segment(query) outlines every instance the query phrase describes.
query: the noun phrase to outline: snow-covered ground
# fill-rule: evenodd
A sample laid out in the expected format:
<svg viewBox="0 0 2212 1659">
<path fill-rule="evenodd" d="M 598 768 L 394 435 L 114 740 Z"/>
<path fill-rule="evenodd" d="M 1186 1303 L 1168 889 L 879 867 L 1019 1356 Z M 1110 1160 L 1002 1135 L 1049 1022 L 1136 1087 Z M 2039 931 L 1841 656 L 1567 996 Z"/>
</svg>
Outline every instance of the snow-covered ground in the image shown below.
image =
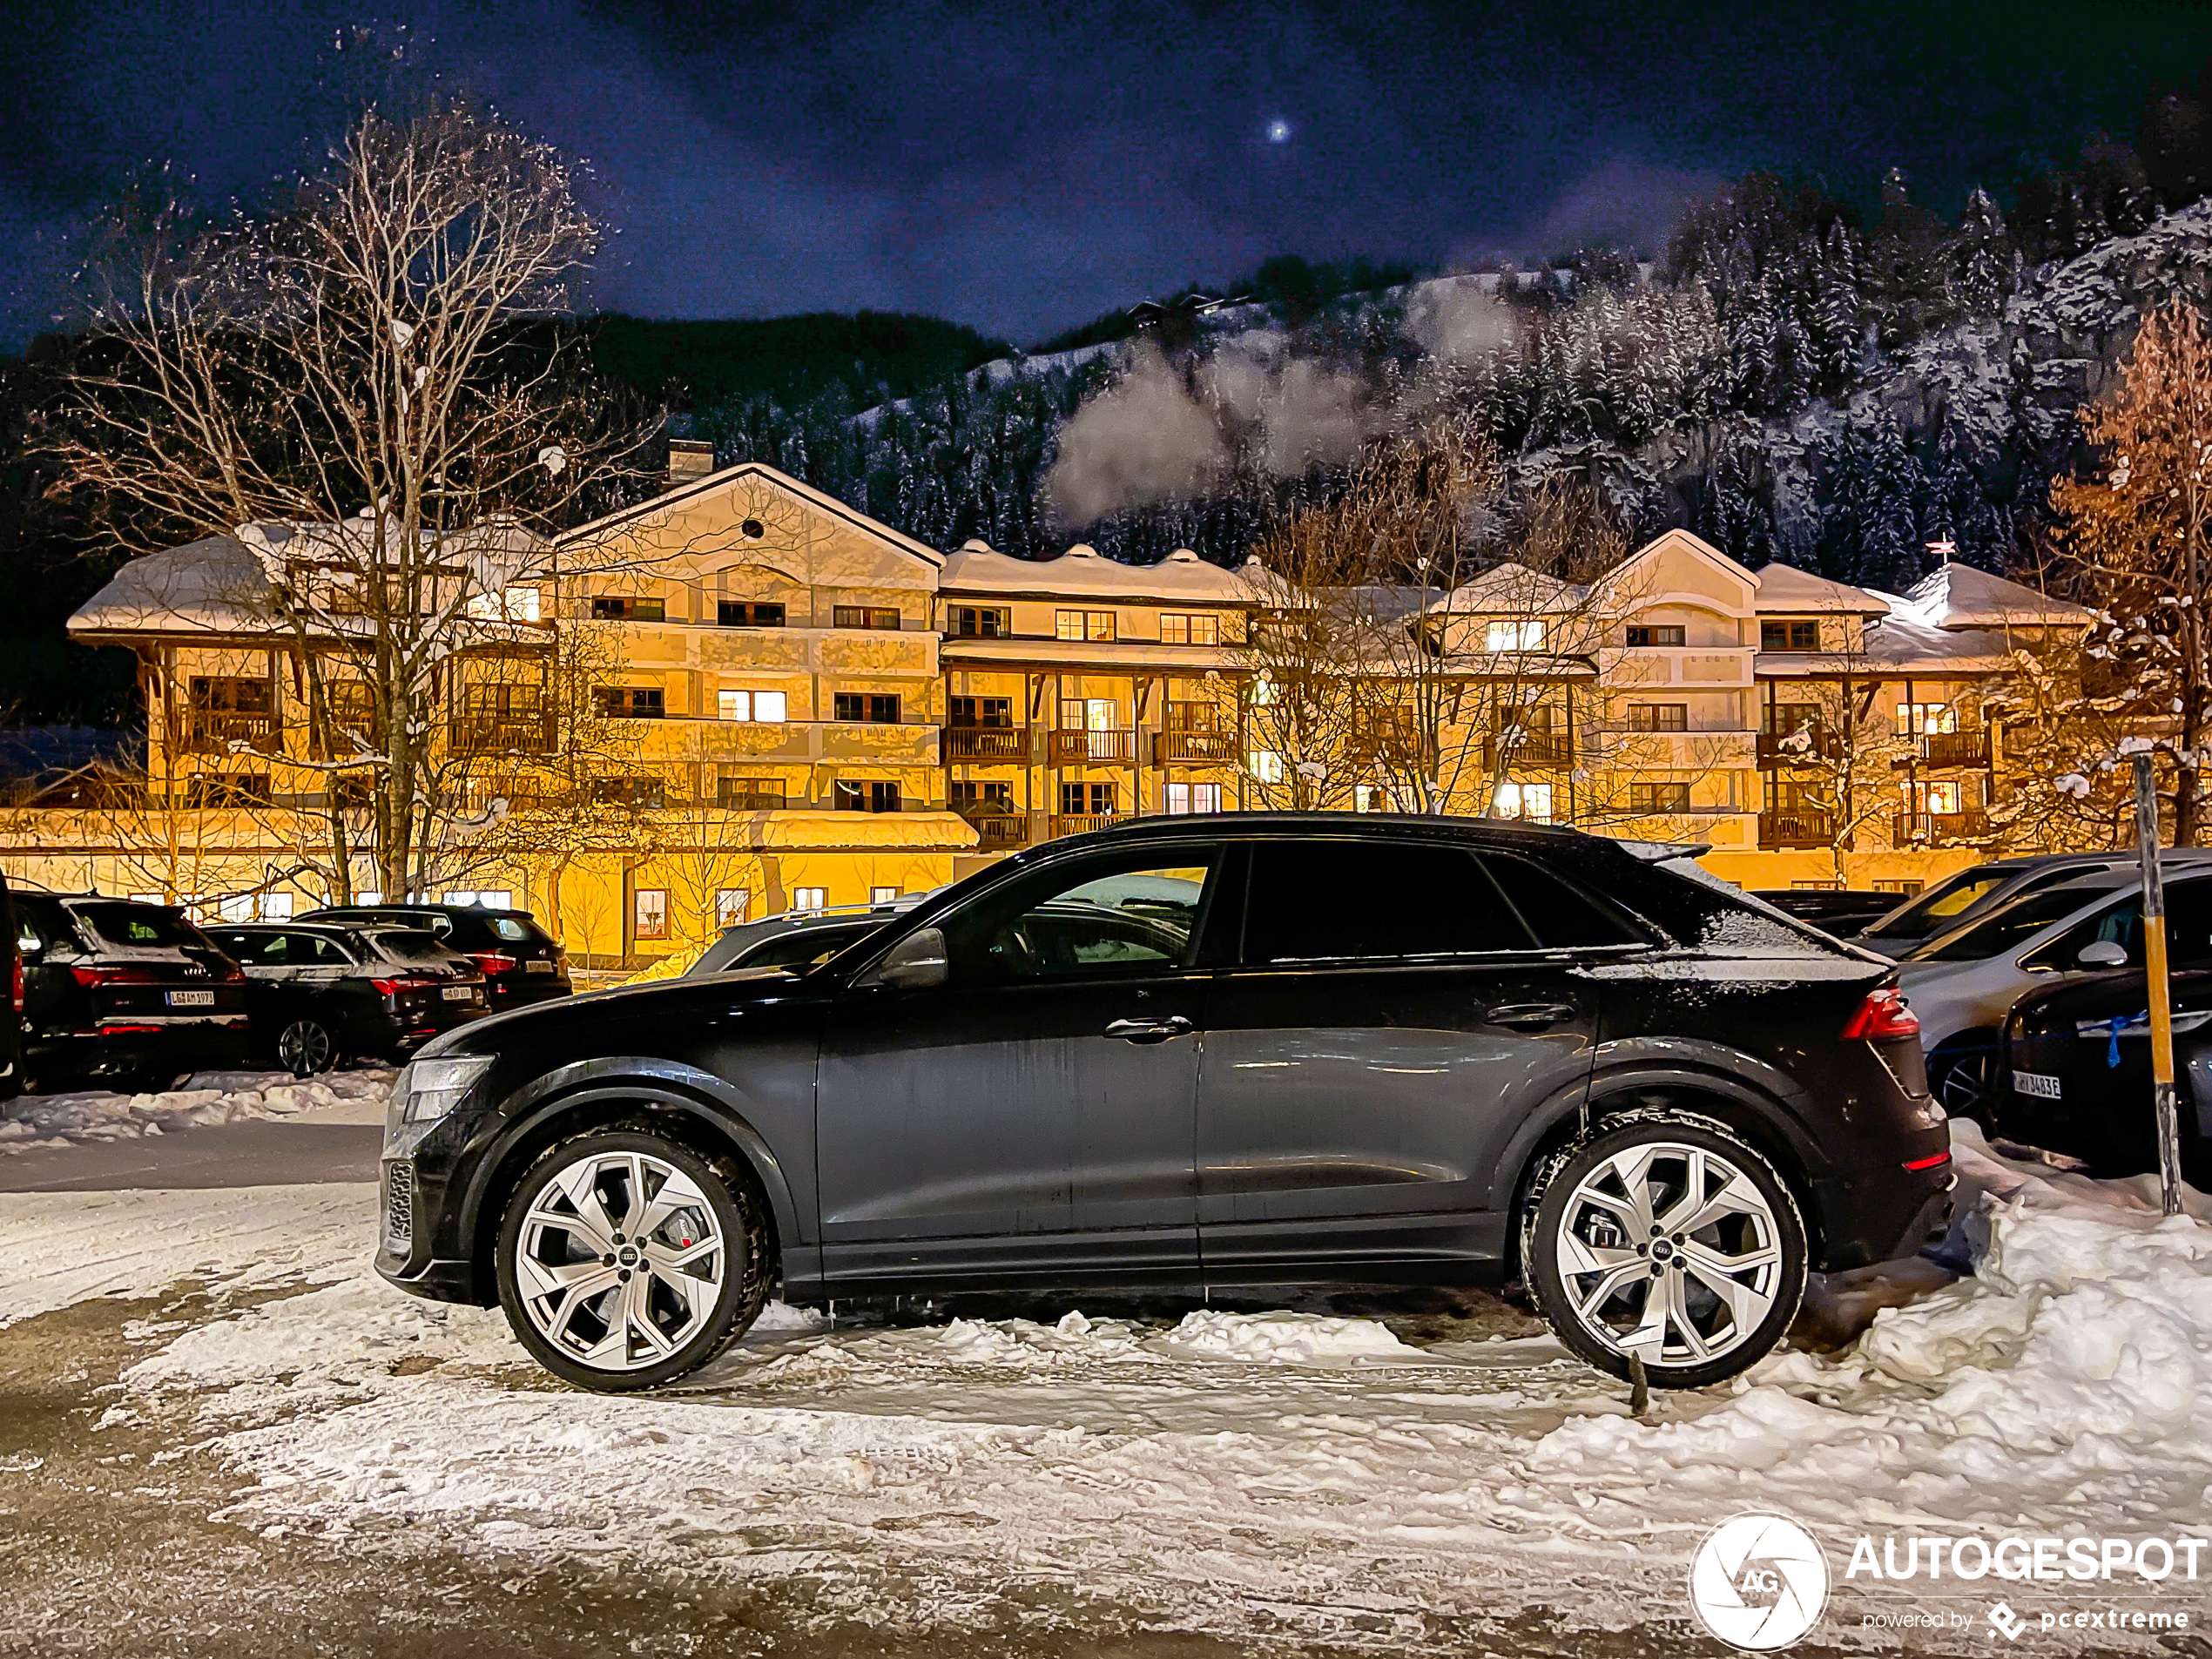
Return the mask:
<svg viewBox="0 0 2212 1659">
<path fill-rule="evenodd" d="M 336 1105 L 372 1103 L 386 1098 L 395 1073 L 388 1069 L 331 1072 L 305 1082 L 283 1072 L 206 1072 L 190 1076 L 185 1089 L 131 1095 L 93 1089 L 23 1097 L 0 1103 L 0 1155 L 84 1141 L 118 1140 L 256 1119 L 278 1119 Z"/>
<path fill-rule="evenodd" d="M 2207 1617 L 2212 1557 L 2197 1583 L 1891 1585 L 1843 1577 L 1856 1536 L 2206 1536 L 2212 1513 L 2212 1227 L 2160 1217 L 2148 1182 L 2102 1184 L 1993 1155 L 1962 1128 L 1961 1169 L 1988 1196 L 1961 1231 L 1979 1272 L 1878 1316 L 1858 1344 L 1839 1354 L 1782 1353 L 1731 1387 L 1660 1398 L 1646 1421 L 1629 1417 L 1623 1391 L 1541 1338 L 1411 1346 L 1373 1320 L 1202 1310 L 1173 1323 L 1069 1315 L 852 1330 L 780 1306 L 736 1352 L 671 1393 L 610 1399 L 567 1392 L 525 1362 L 497 1312 L 417 1303 L 365 1271 L 372 1195 L 351 1187 L 111 1196 L 109 1210 L 0 1196 L 0 1244 L 63 1277 L 52 1290 L 0 1288 L 0 1317 L 122 1287 L 250 1270 L 261 1287 L 287 1274 L 314 1288 L 185 1328 L 149 1325 L 116 1420 L 182 1406 L 192 1413 L 195 1456 L 219 1459 L 251 1481 L 225 1517 L 394 1551 L 421 1547 L 824 1585 L 823 1614 L 938 1627 L 1089 1597 L 1149 1624 L 1237 1636 L 1316 1635 L 1410 1649 L 1526 1608 L 1604 1628 L 1683 1619 L 1688 1554 L 1717 1520 L 1753 1507 L 1797 1516 L 1824 1539 L 1838 1584 L 1820 1640 L 1894 1646 L 1863 1614 L 1952 1608 L 1976 1626 L 1941 1652 L 1989 1646 L 1981 1615 L 2000 1596 L 2032 1622 L 2020 1648 L 2121 1648 L 2147 1637 L 2044 1638 L 2032 1626 L 2038 1609 L 2119 1601 Z M 222 1247 L 182 1200 L 256 1224 L 307 1204 L 283 1251 Z M 129 1265 L 88 1278 L 79 1259 L 129 1238 Z"/>
</svg>

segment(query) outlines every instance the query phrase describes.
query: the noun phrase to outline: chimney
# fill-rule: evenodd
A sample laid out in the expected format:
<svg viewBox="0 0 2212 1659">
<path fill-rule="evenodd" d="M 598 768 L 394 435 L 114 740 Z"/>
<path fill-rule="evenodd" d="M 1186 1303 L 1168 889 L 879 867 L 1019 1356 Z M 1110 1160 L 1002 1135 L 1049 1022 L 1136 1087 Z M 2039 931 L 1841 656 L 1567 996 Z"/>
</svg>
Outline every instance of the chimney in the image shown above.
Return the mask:
<svg viewBox="0 0 2212 1659">
<path fill-rule="evenodd" d="M 668 441 L 668 468 L 664 493 L 678 489 L 708 476 L 715 470 L 715 449 L 711 441 L 671 437 Z"/>
</svg>

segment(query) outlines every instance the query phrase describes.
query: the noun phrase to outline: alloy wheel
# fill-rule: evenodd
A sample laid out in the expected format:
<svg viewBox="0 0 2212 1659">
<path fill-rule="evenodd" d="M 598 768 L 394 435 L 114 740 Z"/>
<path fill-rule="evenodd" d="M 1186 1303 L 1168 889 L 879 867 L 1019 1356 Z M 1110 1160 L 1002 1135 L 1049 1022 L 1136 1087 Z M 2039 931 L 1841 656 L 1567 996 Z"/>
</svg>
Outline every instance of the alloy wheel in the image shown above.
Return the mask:
<svg viewBox="0 0 2212 1659">
<path fill-rule="evenodd" d="M 304 1077 L 328 1069 L 335 1060 L 335 1044 L 328 1029 L 316 1020 L 300 1019 L 287 1025 L 277 1038 L 276 1051 L 279 1062 L 296 1076 Z"/>
<path fill-rule="evenodd" d="M 1993 1077 L 1993 1058 L 1988 1049 L 1975 1049 L 1959 1055 L 1943 1067 L 1935 1086 L 1939 1101 L 1949 1116 L 1985 1119 Z"/>
<path fill-rule="evenodd" d="M 715 1312 L 728 1268 L 728 1253 L 713 1205 L 689 1175 L 661 1158 L 631 1150 L 584 1154 L 553 1170 L 529 1197 L 513 1262 L 521 1309 L 540 1337 L 575 1363 L 604 1372 L 630 1372 L 660 1364 L 693 1339 Z"/>
<path fill-rule="evenodd" d="M 1751 1339 L 1772 1313 L 1785 1279 L 1781 1229 L 1770 1201 L 1743 1169 L 1708 1147 L 1665 1140 L 1631 1144 L 1585 1173 L 1561 1210 L 1554 1238 L 1558 1270 L 1573 1318 L 1599 1345 L 1651 1366 L 1699 1366 L 1720 1359 Z"/>
</svg>

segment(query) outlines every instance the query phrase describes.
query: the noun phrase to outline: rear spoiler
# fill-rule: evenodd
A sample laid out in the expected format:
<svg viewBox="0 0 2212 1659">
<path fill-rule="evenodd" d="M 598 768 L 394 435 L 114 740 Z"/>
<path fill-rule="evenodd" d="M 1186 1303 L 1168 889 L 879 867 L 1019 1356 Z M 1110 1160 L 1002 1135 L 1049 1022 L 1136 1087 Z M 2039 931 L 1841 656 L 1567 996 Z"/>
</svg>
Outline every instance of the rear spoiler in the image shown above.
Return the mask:
<svg viewBox="0 0 2212 1659">
<path fill-rule="evenodd" d="M 1711 844 L 1690 843 L 1675 843 L 1622 840 L 1615 843 L 1640 862 L 1660 863 L 1676 859 L 1697 860 L 1713 850 Z"/>
</svg>

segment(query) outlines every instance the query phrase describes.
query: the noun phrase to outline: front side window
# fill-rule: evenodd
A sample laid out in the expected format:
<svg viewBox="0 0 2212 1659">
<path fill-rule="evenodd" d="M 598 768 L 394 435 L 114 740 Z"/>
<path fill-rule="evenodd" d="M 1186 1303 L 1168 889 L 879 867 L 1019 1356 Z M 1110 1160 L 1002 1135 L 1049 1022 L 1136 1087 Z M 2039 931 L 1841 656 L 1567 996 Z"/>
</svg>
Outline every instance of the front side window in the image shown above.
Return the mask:
<svg viewBox="0 0 2212 1659">
<path fill-rule="evenodd" d="M 1015 981 L 1154 974 L 1187 967 L 1193 955 L 1216 853 L 1211 847 L 1164 856 L 1157 850 L 1085 860 L 1076 871 L 1042 872 L 1008 890 L 983 895 L 943 923 L 955 981 Z"/>
<path fill-rule="evenodd" d="M 2089 898 L 2079 890 L 2053 890 L 2009 900 L 1978 921 L 1968 923 L 1911 953 L 1905 960 L 1932 961 L 1982 961 L 2022 946 L 2037 934 L 2083 907 Z M 2096 938 L 2119 936 L 2097 930 L 2114 917 L 2107 912 L 2060 944 L 2063 953 L 2070 941 L 2073 953 Z"/>
<path fill-rule="evenodd" d="M 1252 967 L 1319 961 L 1445 958 L 1535 948 L 1535 941 L 1474 854 L 1461 848 L 1360 840 L 1259 841 L 1253 849 L 1242 960 Z M 1419 903 L 1380 903 L 1384 893 L 1420 895 Z"/>
</svg>

